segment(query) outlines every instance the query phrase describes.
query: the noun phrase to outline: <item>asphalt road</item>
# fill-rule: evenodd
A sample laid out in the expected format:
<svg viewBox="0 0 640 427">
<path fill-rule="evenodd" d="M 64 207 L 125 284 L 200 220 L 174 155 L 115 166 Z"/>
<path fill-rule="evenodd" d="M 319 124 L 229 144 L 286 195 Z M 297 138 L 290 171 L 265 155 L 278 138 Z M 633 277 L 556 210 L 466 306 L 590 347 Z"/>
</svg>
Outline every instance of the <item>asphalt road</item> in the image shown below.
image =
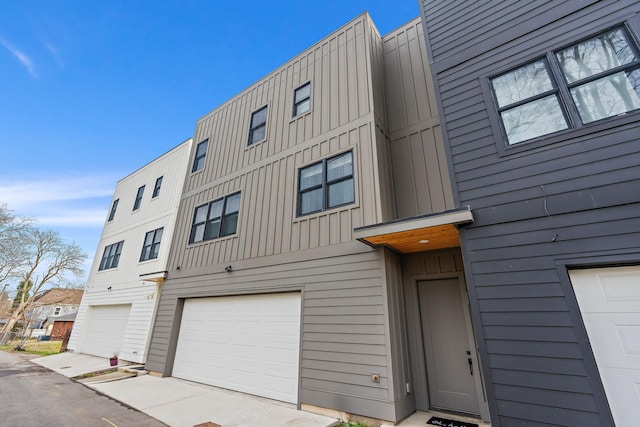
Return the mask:
<svg viewBox="0 0 640 427">
<path fill-rule="evenodd" d="M 64 376 L 28 361 L 28 355 L 11 353 L 0 351 L 0 427 L 33 427 L 37 426 L 58 427 L 76 426 L 89 427 L 132 427 L 143 426 L 147 427 L 166 426 L 165 424 L 143 413 L 123 405 L 122 404 Z"/>
</svg>

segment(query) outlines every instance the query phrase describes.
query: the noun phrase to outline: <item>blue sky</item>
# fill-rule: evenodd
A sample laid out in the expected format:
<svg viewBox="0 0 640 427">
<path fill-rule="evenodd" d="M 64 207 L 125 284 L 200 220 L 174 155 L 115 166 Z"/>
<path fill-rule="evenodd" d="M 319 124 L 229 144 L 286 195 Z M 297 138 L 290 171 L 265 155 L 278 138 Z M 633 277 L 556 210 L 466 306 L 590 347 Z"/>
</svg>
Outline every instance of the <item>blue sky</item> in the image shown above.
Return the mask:
<svg viewBox="0 0 640 427">
<path fill-rule="evenodd" d="M 364 11 L 368 11 L 381 34 L 385 34 L 419 15 L 417 0 L 360 0 L 308 2 L 286 1 L 145 1 L 117 0 L 92 2 L 31 0 L 0 2 L 0 200 L 16 214 L 35 217 L 41 227 L 58 230 L 67 242 L 75 241 L 88 253 L 87 274 L 95 253 L 115 185 L 117 181 L 192 136 L 197 119 Z"/>
</svg>

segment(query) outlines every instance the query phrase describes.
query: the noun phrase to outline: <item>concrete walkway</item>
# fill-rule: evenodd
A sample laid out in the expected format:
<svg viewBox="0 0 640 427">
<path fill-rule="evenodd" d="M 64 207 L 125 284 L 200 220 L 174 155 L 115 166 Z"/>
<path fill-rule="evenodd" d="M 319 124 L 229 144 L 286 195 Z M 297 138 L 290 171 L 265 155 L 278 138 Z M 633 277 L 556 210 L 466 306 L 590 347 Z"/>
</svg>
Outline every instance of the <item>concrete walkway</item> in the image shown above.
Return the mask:
<svg viewBox="0 0 640 427">
<path fill-rule="evenodd" d="M 143 412 L 173 427 L 192 427 L 200 424 L 211 423 L 221 426 L 254 427 L 258 426 L 331 427 L 339 424 L 339 420 L 298 410 L 293 405 L 169 377 L 163 378 L 146 375 L 107 382 L 90 382 L 85 385 Z M 62 353 L 31 360 L 31 361 L 68 377 L 73 377 L 110 368 L 108 359 L 82 354 Z"/>
</svg>

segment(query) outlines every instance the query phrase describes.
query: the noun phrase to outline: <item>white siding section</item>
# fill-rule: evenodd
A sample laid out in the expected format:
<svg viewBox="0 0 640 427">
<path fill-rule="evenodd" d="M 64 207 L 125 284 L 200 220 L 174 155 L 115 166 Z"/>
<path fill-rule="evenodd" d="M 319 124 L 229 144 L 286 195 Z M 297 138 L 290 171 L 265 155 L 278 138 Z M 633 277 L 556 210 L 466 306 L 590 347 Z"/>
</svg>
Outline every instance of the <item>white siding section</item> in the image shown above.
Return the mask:
<svg viewBox="0 0 640 427">
<path fill-rule="evenodd" d="M 115 304 L 131 304 L 131 310 L 120 354 L 121 359 L 141 363 L 145 362 L 149 337 L 158 295 L 158 286 L 155 282 L 142 281 L 141 276 L 165 271 L 181 193 L 188 166 L 192 140 L 187 140 L 172 150 L 118 182 L 112 201 L 118 199 L 119 203 L 113 220 L 106 222 L 94 260 L 87 285 L 68 347 L 75 352 L 83 352 L 84 341 L 87 337 L 86 318 L 88 307 Z M 146 232 L 164 227 L 157 259 L 139 262 Z M 105 247 L 124 240 L 121 256 L 117 268 L 98 271 Z M 140 208 L 133 212 L 133 206 L 138 188 L 144 185 L 145 189 Z M 152 198 L 154 186 L 158 177 L 163 177 L 160 193 L 156 198 Z"/>
</svg>

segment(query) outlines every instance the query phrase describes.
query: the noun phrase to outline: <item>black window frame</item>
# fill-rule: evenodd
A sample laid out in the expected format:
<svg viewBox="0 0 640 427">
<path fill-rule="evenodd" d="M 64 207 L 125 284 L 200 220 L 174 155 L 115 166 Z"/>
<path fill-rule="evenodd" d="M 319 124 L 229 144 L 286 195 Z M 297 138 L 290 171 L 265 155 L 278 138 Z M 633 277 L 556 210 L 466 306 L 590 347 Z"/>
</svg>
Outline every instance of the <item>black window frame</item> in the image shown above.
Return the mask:
<svg viewBox="0 0 640 427">
<path fill-rule="evenodd" d="M 241 192 L 237 191 L 196 207 L 193 214 L 188 243 L 193 244 L 201 243 L 233 235 L 237 233 L 237 228 L 240 208 L 241 196 Z M 236 196 L 239 197 L 237 210 L 232 212 L 227 212 L 228 204 L 228 200 Z M 220 211 L 220 215 L 210 219 L 212 207 L 222 200 L 222 206 Z M 196 222 L 199 209 L 206 207 L 206 213 L 204 220 Z M 218 218 L 220 222 L 218 228 L 218 232 L 209 236 L 211 228 Z M 202 239 L 196 240 L 195 238 L 198 230 L 201 225 L 205 225 L 202 234 Z M 229 222 L 232 218 L 235 222 L 234 231 L 225 231 Z"/>
<path fill-rule="evenodd" d="M 161 176 L 157 178 L 155 183 L 154 188 L 152 195 L 152 199 L 157 197 L 159 196 L 162 183 L 163 179 L 163 176 Z"/>
<path fill-rule="evenodd" d="M 194 173 L 204 169 L 208 147 L 209 139 L 205 139 L 205 140 L 198 143 L 195 150 L 191 173 Z M 204 149 L 200 149 L 204 146 Z"/>
<path fill-rule="evenodd" d="M 304 114 L 311 111 L 311 82 L 307 82 L 294 90 L 293 100 L 293 104 L 292 117 L 296 117 Z M 297 99 L 298 93 L 306 87 L 308 87 L 309 92 L 307 96 L 301 99 Z M 305 103 L 305 101 L 309 101 L 308 108 L 304 111 L 299 111 L 299 107 Z"/>
<path fill-rule="evenodd" d="M 267 138 L 267 132 L 268 110 L 268 105 L 266 105 L 256 110 L 251 114 L 250 121 L 248 140 L 248 146 L 252 146 L 261 142 L 265 141 Z M 254 118 L 260 113 L 265 110 L 264 121 L 254 124 Z M 258 140 L 254 140 L 254 136 L 260 129 L 264 129 L 264 136 Z"/>
<path fill-rule="evenodd" d="M 164 227 L 161 227 L 154 230 L 147 232 L 144 237 L 143 244 L 139 261 L 141 262 L 150 260 L 157 259 L 159 254 L 159 247 L 161 243 L 161 239 L 163 234 Z M 150 241 L 147 240 L 151 237 Z"/>
<path fill-rule="evenodd" d="M 145 185 L 142 185 L 142 186 L 138 188 L 136 195 L 132 211 L 136 211 L 140 209 L 140 208 L 143 196 L 144 195 Z"/>
<path fill-rule="evenodd" d="M 119 202 L 119 199 L 115 199 L 112 204 L 110 212 L 108 218 L 107 222 L 112 222 L 115 217 L 115 216 Z"/>
<path fill-rule="evenodd" d="M 596 120 L 585 122 L 579 112 L 578 107 L 571 93 L 572 89 L 600 80 L 620 72 L 630 72 L 640 70 L 640 42 L 632 28 L 626 23 L 614 25 L 553 49 L 549 49 L 542 55 L 521 63 L 504 71 L 488 76 L 482 80 L 482 91 L 491 98 L 494 112 L 491 116 L 491 123 L 495 133 L 501 135 L 504 143 L 498 145 L 500 155 L 516 153 L 545 145 L 556 143 L 579 134 L 592 132 L 588 129 L 609 127 L 609 121 L 623 120 L 631 114 L 640 114 L 640 108 L 632 109 L 622 113 L 603 117 Z M 500 77 L 541 60 L 545 62 L 560 107 L 567 123 L 567 128 L 510 144 L 500 112 L 518 105 L 513 104 L 504 109 L 499 106 L 495 90 L 492 84 L 493 79 Z M 556 54 L 571 47 L 576 47 L 583 43 L 619 29 L 623 32 L 630 48 L 636 54 L 636 60 L 569 83 Z M 520 105 L 530 102 L 535 98 L 541 98 L 550 93 L 545 93 L 519 102 Z"/>
<path fill-rule="evenodd" d="M 355 180 L 355 168 L 353 151 L 349 150 L 311 164 L 305 166 L 298 169 L 297 207 L 296 212 L 297 217 L 300 217 L 346 206 L 356 203 Z M 351 180 L 353 188 L 353 200 L 335 205 L 330 204 L 329 190 L 332 185 L 338 184 L 347 180 Z M 342 176 L 335 179 L 328 179 L 328 169 L 327 164 L 332 161 L 347 155 L 351 156 L 351 174 Z M 303 194 L 317 190 L 321 188 L 322 200 L 322 207 L 319 209 L 302 213 L 302 200 Z M 303 171 L 316 166 L 322 164 L 322 173 L 321 183 L 301 189 Z"/>
<path fill-rule="evenodd" d="M 111 269 L 118 267 L 119 261 L 122 251 L 124 240 L 117 242 L 112 244 L 105 247 L 98 270 L 101 271 Z"/>
</svg>

